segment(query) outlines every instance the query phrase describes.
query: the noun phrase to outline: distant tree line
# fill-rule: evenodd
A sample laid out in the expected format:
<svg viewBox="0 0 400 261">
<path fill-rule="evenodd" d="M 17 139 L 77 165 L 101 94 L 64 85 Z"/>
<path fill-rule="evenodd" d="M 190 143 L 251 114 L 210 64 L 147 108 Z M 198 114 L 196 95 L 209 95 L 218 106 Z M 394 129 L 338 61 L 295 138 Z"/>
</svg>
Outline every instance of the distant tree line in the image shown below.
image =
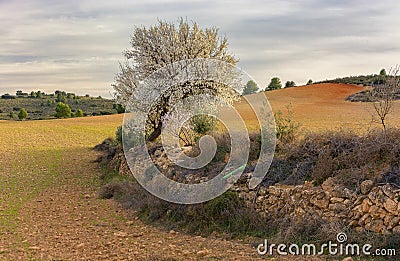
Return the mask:
<svg viewBox="0 0 400 261">
<path fill-rule="evenodd" d="M 379 74 L 362 75 L 354 76 L 350 76 L 346 77 L 338 78 L 331 80 L 327 80 L 316 82 L 319 83 L 336 83 L 353 84 L 367 86 L 381 86 L 387 83 L 387 79 L 393 77 L 388 75 L 385 69 L 381 69 L 379 73 Z"/>
<path fill-rule="evenodd" d="M 125 108 L 120 104 L 110 104 L 110 100 L 104 99 L 101 96 L 93 97 L 87 94 L 83 96 L 79 96 L 74 93 L 67 92 L 58 90 L 51 94 L 47 94 L 42 91 L 32 91 L 29 93 L 18 90 L 14 95 L 7 93 L 0 96 L 1 99 L 6 100 L 13 100 L 18 99 L 18 101 L 11 101 L 7 103 L 0 103 L 0 113 L 3 120 L 6 117 L 10 119 L 17 119 L 21 120 L 28 119 L 43 119 L 49 117 L 63 118 L 76 117 L 81 117 L 89 115 L 107 115 L 117 113 L 125 113 Z M 13 109 L 4 116 L 5 111 L 2 106 L 6 106 Z M 37 100 L 34 102 L 29 100 L 32 99 Z M 41 108 L 39 107 L 51 107 L 49 108 Z M 100 100 L 104 100 L 103 104 Z"/>
</svg>

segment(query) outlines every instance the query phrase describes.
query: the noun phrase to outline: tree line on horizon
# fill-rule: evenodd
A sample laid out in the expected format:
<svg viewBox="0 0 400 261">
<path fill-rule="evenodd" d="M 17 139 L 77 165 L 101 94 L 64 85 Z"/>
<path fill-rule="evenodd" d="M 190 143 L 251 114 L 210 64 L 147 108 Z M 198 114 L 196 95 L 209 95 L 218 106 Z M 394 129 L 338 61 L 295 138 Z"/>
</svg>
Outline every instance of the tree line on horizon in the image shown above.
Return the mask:
<svg viewBox="0 0 400 261">
<path fill-rule="evenodd" d="M 324 83 L 335 83 L 354 84 L 358 85 L 371 86 L 375 87 L 384 85 L 388 79 L 393 76 L 387 74 L 386 69 L 382 68 L 378 74 L 363 75 L 355 76 L 351 76 L 315 82 L 315 84 Z M 278 90 L 284 88 L 297 87 L 296 82 L 287 80 L 284 87 L 279 77 L 272 77 L 268 85 L 263 90 L 259 88 L 255 81 L 251 80 L 248 81 L 243 90 L 242 95 L 246 95 L 256 93 L 260 91 L 267 91 Z M 306 85 L 310 85 L 314 84 L 313 80 L 309 79 Z"/>
</svg>

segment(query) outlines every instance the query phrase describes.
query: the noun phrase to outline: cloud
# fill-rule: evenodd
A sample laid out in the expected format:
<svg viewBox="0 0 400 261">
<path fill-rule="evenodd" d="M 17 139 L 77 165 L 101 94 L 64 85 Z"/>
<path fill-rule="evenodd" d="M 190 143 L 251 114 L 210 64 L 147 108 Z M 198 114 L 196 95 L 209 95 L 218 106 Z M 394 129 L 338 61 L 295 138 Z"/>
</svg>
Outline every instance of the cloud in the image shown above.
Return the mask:
<svg viewBox="0 0 400 261">
<path fill-rule="evenodd" d="M 76 1 L 44 1 L 0 1 L 1 14 L 0 67 L 0 92 L 14 92 L 18 89 L 45 89 L 49 90 L 62 89 L 84 94 L 90 90 L 95 95 L 107 96 L 111 90 L 110 86 L 118 69 L 118 61 L 123 59 L 121 52 L 129 46 L 129 38 L 135 26 L 147 26 L 155 23 L 157 19 L 175 21 L 180 17 L 196 21 L 203 27 L 215 26 L 220 28 L 220 32 L 228 37 L 231 49 L 241 61 L 238 65 L 252 75 L 263 88 L 272 76 L 280 76 L 282 81 L 293 80 L 300 84 L 306 82 L 310 78 L 317 80 L 346 75 L 377 72 L 380 68 L 393 66 L 398 63 L 400 34 L 398 30 L 400 23 L 397 15 L 400 10 L 400 3 L 392 0 L 378 2 L 369 0 L 337 1 L 310 0 L 298 1 L 177 1 L 96 1 L 92 0 Z"/>
</svg>

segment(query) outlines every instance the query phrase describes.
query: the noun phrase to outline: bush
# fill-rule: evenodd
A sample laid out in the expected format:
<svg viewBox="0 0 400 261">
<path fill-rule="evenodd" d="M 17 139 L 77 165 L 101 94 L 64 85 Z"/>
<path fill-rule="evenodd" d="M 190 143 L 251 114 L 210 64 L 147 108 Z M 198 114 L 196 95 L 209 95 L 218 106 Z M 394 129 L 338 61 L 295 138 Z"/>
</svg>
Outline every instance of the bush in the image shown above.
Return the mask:
<svg viewBox="0 0 400 261">
<path fill-rule="evenodd" d="M 76 114 L 75 112 L 75 117 L 83 117 L 83 111 L 81 109 L 77 109 Z"/>
<path fill-rule="evenodd" d="M 116 131 L 115 136 L 116 141 L 120 144 L 122 144 L 122 126 L 118 126 Z"/>
<path fill-rule="evenodd" d="M 301 125 L 300 123 L 295 121 L 294 118 L 294 114 L 292 110 L 291 111 L 292 105 L 293 104 L 290 104 L 286 106 L 287 111 L 285 116 L 279 109 L 278 111 L 275 115 L 276 131 L 277 139 L 282 142 L 285 143 L 290 143 L 294 141 L 299 133 L 299 132 Z"/>
<path fill-rule="evenodd" d="M 192 126 L 195 133 L 199 134 L 204 135 L 215 129 L 217 123 L 217 119 L 215 117 L 203 114 L 199 114 L 201 115 L 195 115 L 195 116 L 191 118 L 190 123 Z"/>
<path fill-rule="evenodd" d="M 380 130 L 376 129 L 362 135 L 359 135 L 349 130 L 332 131 L 323 133 L 317 133 L 307 134 L 300 142 L 289 144 L 282 144 L 272 163 L 264 183 L 271 184 L 278 182 L 286 184 L 300 184 L 307 180 L 313 180 L 317 186 L 332 176 L 336 182 L 343 185 L 348 188 L 354 190 L 358 189 L 358 185 L 365 179 L 370 179 L 379 182 L 389 182 L 400 186 L 400 179 L 392 179 L 391 176 L 400 176 L 400 145 L 398 141 L 400 138 L 400 129 L 388 129 L 386 135 Z"/>
<path fill-rule="evenodd" d="M 18 114 L 18 118 L 21 120 L 25 119 L 28 117 L 28 113 L 27 112 L 23 107 Z"/>
<path fill-rule="evenodd" d="M 55 110 L 56 112 L 55 117 L 60 118 L 67 118 L 71 117 L 71 109 L 69 105 L 67 104 L 61 103 L 63 102 L 58 102 L 56 107 Z"/>
<path fill-rule="evenodd" d="M 117 112 L 118 114 L 125 113 L 125 108 L 120 104 L 114 104 L 113 107 Z"/>
</svg>

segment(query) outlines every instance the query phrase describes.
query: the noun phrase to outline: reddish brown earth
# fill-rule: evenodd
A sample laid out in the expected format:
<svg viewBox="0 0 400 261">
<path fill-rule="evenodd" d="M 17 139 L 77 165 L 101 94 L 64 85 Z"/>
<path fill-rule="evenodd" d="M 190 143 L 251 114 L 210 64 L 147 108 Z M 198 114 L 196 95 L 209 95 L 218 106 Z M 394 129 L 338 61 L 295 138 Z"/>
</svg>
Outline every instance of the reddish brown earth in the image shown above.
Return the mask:
<svg viewBox="0 0 400 261">
<path fill-rule="evenodd" d="M 365 130 L 371 127 L 380 126 L 375 123 L 371 123 L 372 115 L 374 115 L 373 108 L 371 103 L 355 102 L 349 102 L 344 100 L 350 95 L 365 90 L 365 87 L 354 85 L 325 83 L 327 84 L 315 84 L 307 86 L 302 86 L 272 91 L 264 92 L 267 97 L 274 112 L 281 110 L 285 113 L 287 105 L 292 104 L 292 110 L 297 121 L 301 122 L 304 128 L 308 130 L 319 131 L 336 129 L 341 128 L 349 128 L 357 130 Z M 251 113 L 251 109 L 244 101 L 235 105 L 249 126 L 254 126 L 256 121 L 255 115 Z M 389 126 L 400 126 L 400 118 L 395 115 L 400 115 L 400 101 L 394 103 L 393 113 L 389 117 Z"/>
</svg>

